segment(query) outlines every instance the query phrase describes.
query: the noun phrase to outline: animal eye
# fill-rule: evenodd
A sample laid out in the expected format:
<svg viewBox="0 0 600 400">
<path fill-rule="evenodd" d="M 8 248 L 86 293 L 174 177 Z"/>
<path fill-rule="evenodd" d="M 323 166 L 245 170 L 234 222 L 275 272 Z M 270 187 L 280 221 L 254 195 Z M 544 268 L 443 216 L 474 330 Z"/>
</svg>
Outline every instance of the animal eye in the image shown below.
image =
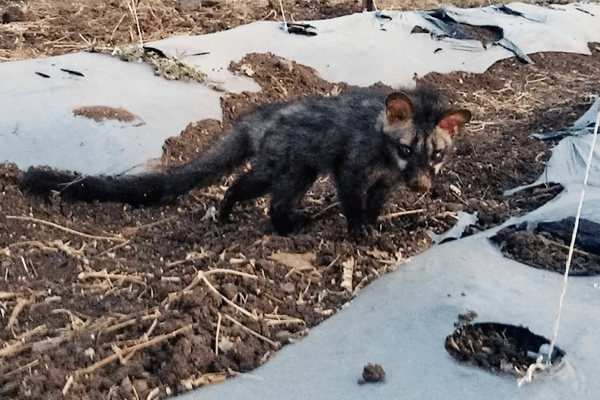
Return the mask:
<svg viewBox="0 0 600 400">
<path fill-rule="evenodd" d="M 436 150 L 432 155 L 432 160 L 437 163 L 438 162 L 442 160 L 443 156 L 443 152 L 440 150 Z"/>
<path fill-rule="evenodd" d="M 399 156 L 402 157 L 408 157 L 412 155 L 412 149 L 409 147 L 405 145 L 399 144 L 397 147 L 397 151 Z"/>
</svg>

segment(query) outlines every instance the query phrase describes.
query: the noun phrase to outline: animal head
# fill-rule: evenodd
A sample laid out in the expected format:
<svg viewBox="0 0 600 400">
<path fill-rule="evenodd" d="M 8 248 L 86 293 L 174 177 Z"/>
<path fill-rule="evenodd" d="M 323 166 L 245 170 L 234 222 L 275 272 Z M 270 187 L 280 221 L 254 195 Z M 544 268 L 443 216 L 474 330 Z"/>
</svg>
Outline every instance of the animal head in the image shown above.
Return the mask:
<svg viewBox="0 0 600 400">
<path fill-rule="evenodd" d="M 448 157 L 452 152 L 452 136 L 459 132 L 471 118 L 471 112 L 465 109 L 448 110 L 443 107 L 437 92 L 427 89 L 417 89 L 409 92 L 395 92 L 388 95 L 385 101 L 383 132 L 392 139 L 393 146 L 391 150 L 392 156 L 407 185 L 412 189 L 418 191 L 424 191 L 431 188 L 434 175 L 440 171 Z"/>
</svg>

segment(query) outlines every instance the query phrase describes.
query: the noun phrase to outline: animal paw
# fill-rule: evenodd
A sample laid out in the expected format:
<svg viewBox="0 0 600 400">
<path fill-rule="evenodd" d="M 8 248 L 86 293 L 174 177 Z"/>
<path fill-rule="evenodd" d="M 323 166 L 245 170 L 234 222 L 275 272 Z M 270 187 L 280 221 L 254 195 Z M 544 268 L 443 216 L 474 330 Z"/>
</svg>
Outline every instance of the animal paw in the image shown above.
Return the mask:
<svg viewBox="0 0 600 400">
<path fill-rule="evenodd" d="M 271 221 L 273 226 L 275 230 L 279 235 L 283 236 L 300 231 L 303 227 L 309 224 L 311 220 L 311 217 L 305 214 L 301 213 L 288 213 L 290 214 L 274 215 L 271 216 Z"/>
</svg>

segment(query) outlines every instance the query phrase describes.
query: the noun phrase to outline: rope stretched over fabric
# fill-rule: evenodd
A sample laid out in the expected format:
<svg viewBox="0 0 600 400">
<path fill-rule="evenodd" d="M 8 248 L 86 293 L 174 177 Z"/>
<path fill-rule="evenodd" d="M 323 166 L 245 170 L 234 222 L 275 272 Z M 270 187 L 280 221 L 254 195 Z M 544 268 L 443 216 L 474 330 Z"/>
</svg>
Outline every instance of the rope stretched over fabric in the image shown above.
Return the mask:
<svg viewBox="0 0 600 400">
<path fill-rule="evenodd" d="M 600 106 L 598 109 L 598 114 L 595 125 L 592 142 L 589 155 L 587 161 L 586 169 L 581 196 L 576 215 L 574 225 L 568 256 L 565 269 L 563 287 L 559 302 L 558 314 L 555 324 L 554 336 L 550 344 L 549 354 L 548 356 L 547 365 L 550 365 L 552 360 L 552 354 L 554 350 L 558 334 L 559 327 L 563 309 L 563 305 L 567 290 L 568 284 L 568 280 L 574 248 L 576 238 L 584 199 L 592 161 L 600 122 Z"/>
</svg>

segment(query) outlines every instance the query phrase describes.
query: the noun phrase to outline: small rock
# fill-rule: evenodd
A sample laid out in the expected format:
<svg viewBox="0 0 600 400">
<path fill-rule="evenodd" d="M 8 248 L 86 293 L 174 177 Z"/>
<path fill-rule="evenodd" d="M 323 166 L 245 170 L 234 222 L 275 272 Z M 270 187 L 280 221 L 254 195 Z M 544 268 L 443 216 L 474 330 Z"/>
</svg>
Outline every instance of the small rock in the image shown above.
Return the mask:
<svg viewBox="0 0 600 400">
<path fill-rule="evenodd" d="M 231 351 L 234 347 L 235 345 L 236 344 L 227 337 L 222 337 L 219 342 L 218 346 L 220 351 L 225 352 L 227 352 Z"/>
<path fill-rule="evenodd" d="M 461 211 L 464 209 L 464 205 L 461 203 L 447 203 L 446 206 L 449 211 L 458 212 L 456 211 Z"/>
<path fill-rule="evenodd" d="M 276 331 L 275 337 L 278 341 L 284 344 L 289 343 L 290 340 L 293 336 L 293 334 L 287 330 L 281 330 L 277 332 Z"/>
<path fill-rule="evenodd" d="M 285 293 L 287 294 L 291 294 L 295 293 L 295 284 L 292 282 L 285 282 L 280 285 L 281 290 Z"/>
<path fill-rule="evenodd" d="M 92 257 L 98 254 L 98 249 L 93 247 L 86 247 L 85 246 L 84 251 L 87 257 Z"/>
<path fill-rule="evenodd" d="M 293 65 L 292 61 L 285 59 L 279 59 L 277 62 L 276 66 L 280 69 L 290 73 L 292 72 L 294 68 Z"/>
<path fill-rule="evenodd" d="M 235 297 L 238 292 L 237 286 L 235 284 L 231 283 L 226 283 L 221 286 L 222 291 L 227 298 L 232 299 Z"/>
<path fill-rule="evenodd" d="M 93 360 L 95 355 L 95 349 L 90 347 L 84 351 L 84 355 L 92 360 Z"/>
<path fill-rule="evenodd" d="M 127 375 L 121 382 L 120 387 L 122 395 L 123 395 L 127 396 L 133 393 L 133 386 L 129 377 Z"/>
<path fill-rule="evenodd" d="M 137 379 L 133 381 L 133 385 L 139 395 L 146 394 L 148 390 L 148 384 L 146 380 L 142 379 Z"/>
<path fill-rule="evenodd" d="M 486 208 L 488 207 L 488 205 L 485 201 L 475 198 L 471 198 L 466 201 L 468 207 L 475 208 L 475 209 Z"/>
</svg>

